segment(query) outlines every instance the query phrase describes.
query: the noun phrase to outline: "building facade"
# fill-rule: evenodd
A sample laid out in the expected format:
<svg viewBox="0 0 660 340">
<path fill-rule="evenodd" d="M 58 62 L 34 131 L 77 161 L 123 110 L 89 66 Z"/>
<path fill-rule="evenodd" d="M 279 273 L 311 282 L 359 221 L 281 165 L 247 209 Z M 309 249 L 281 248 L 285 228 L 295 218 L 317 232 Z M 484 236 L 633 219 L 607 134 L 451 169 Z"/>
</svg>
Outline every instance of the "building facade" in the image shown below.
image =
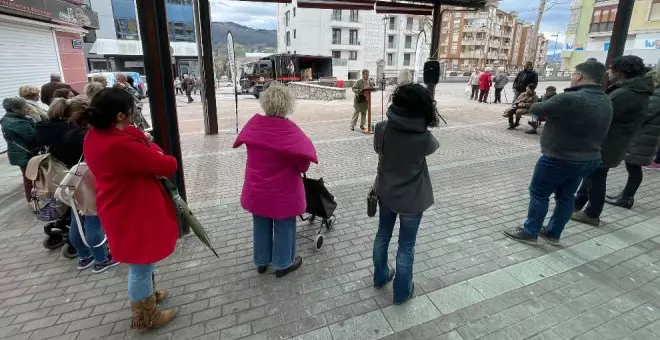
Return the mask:
<svg viewBox="0 0 660 340">
<path fill-rule="evenodd" d="M 296 0 L 289 4 L 278 4 L 277 10 L 278 20 L 278 53 L 288 53 L 310 55 L 333 56 L 333 75 L 339 79 L 358 79 L 362 69 L 368 69 L 374 78 L 378 73 L 378 61 L 385 60 L 384 71 L 387 76 L 395 76 L 402 69 L 414 70 L 417 41 L 421 31 L 425 30 L 427 18 L 414 16 L 377 14 L 373 11 L 298 8 Z M 429 38 L 425 40 L 425 46 L 430 46 L 430 32 L 426 32 Z M 424 61 L 428 56 L 428 47 L 423 54 Z"/>
<path fill-rule="evenodd" d="M 20 86 L 27 85 L 40 86 L 48 82 L 50 73 L 60 73 L 64 81 L 70 84 L 74 89 L 81 91 L 88 80 L 83 48 L 83 36 L 95 30 L 99 25 L 98 16 L 86 7 L 83 1 L 17 0 L 0 0 L 0 50 L 0 74 L 2 78 L 0 85 L 0 99 L 17 96 Z M 0 152 L 6 151 L 5 139 L 0 139 Z M 4 110 L 0 110 L 0 116 L 4 115 Z"/>
<path fill-rule="evenodd" d="M 609 46 L 618 4 L 618 0 L 574 0 L 571 6 L 571 13 L 566 33 L 566 42 L 562 57 L 562 69 L 570 70 L 588 58 L 595 58 L 601 62 L 605 62 Z M 635 2 L 625 47 L 624 54 L 636 55 L 642 58 L 648 66 L 656 65 L 660 56 L 660 0 L 639 0 Z"/>
<path fill-rule="evenodd" d="M 144 61 L 135 4 L 135 0 L 87 0 L 91 8 L 98 13 L 100 25 L 94 37 L 90 37 L 85 45 L 85 49 L 88 65 L 90 71 L 132 71 L 144 74 Z M 175 74 L 180 75 L 186 73 L 194 74 L 199 73 L 199 67 L 194 29 L 194 21 L 192 0 L 165 0 L 166 4 L 170 43 L 173 50 L 173 59 Z"/>
</svg>

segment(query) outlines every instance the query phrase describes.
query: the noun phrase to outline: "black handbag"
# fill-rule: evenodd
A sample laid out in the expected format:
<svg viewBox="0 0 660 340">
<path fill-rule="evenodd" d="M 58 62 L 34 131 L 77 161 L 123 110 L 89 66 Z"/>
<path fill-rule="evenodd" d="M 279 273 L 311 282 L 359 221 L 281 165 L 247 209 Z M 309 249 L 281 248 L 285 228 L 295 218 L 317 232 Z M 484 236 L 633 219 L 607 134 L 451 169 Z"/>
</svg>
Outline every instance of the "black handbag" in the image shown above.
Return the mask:
<svg viewBox="0 0 660 340">
<path fill-rule="evenodd" d="M 373 217 L 376 215 L 378 208 L 378 196 L 376 191 L 376 187 L 378 178 L 378 174 L 380 166 L 380 159 L 384 151 L 384 139 L 385 131 L 383 133 L 383 139 L 381 145 L 380 144 L 379 162 L 377 170 L 377 175 L 375 181 L 370 190 L 367 196 L 367 213 L 368 217 Z M 385 130 L 387 129 L 387 123 L 385 126 Z"/>
</svg>

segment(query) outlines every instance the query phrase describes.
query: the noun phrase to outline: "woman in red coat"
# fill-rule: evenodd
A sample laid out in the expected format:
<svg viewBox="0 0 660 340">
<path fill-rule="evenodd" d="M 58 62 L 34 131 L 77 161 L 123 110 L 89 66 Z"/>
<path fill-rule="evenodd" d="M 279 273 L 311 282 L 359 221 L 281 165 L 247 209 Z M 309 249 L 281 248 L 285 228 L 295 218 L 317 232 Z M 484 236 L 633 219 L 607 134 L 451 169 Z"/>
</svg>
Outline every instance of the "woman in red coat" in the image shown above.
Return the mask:
<svg viewBox="0 0 660 340">
<path fill-rule="evenodd" d="M 480 91 L 479 102 L 482 103 L 487 103 L 488 93 L 489 95 L 489 90 L 492 85 L 492 76 L 491 74 L 492 70 L 490 67 L 486 67 L 485 72 L 481 73 L 480 77 L 479 78 L 479 87 Z"/>
<path fill-rule="evenodd" d="M 178 234 L 178 225 L 174 206 L 161 184 L 158 178 L 170 176 L 177 170 L 176 158 L 164 154 L 156 144 L 151 143 L 143 133 L 133 125 L 135 117 L 135 104 L 133 96 L 123 89 L 106 88 L 93 97 L 88 114 L 90 129 L 84 141 L 83 149 L 86 162 L 95 178 L 97 193 L 96 203 L 99 217 L 105 230 L 112 255 L 116 261 L 129 264 L 128 281 L 128 292 L 133 314 L 132 327 L 140 330 L 162 326 L 174 318 L 175 311 L 157 311 L 157 303 L 165 298 L 165 291 L 155 291 L 152 275 L 154 264 L 170 255 L 174 250 Z"/>
</svg>

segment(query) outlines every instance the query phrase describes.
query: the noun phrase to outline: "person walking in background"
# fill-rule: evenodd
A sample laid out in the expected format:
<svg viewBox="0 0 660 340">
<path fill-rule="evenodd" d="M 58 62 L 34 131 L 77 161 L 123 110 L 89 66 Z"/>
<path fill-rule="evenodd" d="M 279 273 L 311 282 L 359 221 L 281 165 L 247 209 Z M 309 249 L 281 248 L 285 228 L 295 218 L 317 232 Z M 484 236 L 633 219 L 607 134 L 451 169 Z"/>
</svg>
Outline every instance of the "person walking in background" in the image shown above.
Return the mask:
<svg viewBox="0 0 660 340">
<path fill-rule="evenodd" d="M 89 109 L 89 102 L 85 96 L 77 96 L 69 100 L 57 98 L 52 101 L 48 114 L 50 119 L 36 124 L 36 144 L 40 147 L 47 146 L 51 155 L 69 169 L 73 168 L 81 161 L 83 153 L 83 143 L 87 130 L 84 114 Z M 112 259 L 108 252 L 107 245 L 103 244 L 104 238 L 104 233 L 99 216 L 87 212 L 76 212 L 71 209 L 71 225 L 69 229 L 69 241 L 77 251 L 78 261 L 77 269 L 82 270 L 92 267 L 92 273 L 100 273 L 117 265 Z M 84 235 L 80 233 L 75 214 L 79 213 Z M 84 236 L 89 247 L 81 240 Z"/>
<path fill-rule="evenodd" d="M 532 62 L 528 60 L 525 64 L 524 69 L 518 73 L 513 83 L 513 87 L 514 95 L 512 101 L 512 106 L 514 106 L 518 96 L 526 91 L 527 87 L 531 84 L 535 84 L 535 87 L 538 86 L 538 74 L 534 71 Z"/>
<path fill-rule="evenodd" d="M 504 232 L 507 237 L 535 246 L 539 235 L 554 245 L 558 245 L 563 230 L 570 218 L 573 211 L 574 194 L 582 178 L 598 167 L 601 161 L 601 145 L 608 131 L 612 115 L 612 103 L 600 86 L 605 74 L 605 66 L 597 62 L 585 62 L 577 66 L 571 77 L 571 87 L 548 100 L 534 104 L 531 108 L 533 113 L 547 117 L 547 123 L 540 140 L 542 155 L 537 162 L 529 188 L 530 198 L 527 218 L 522 229 L 518 227 Z M 547 226 L 542 227 L 549 208 L 549 198 L 554 193 L 556 203 L 554 211 Z"/>
<path fill-rule="evenodd" d="M 516 101 L 513 106 L 505 111 L 504 116 L 508 118 L 509 126 L 508 130 L 513 130 L 520 125 L 520 120 L 522 116 L 528 114 L 532 105 L 538 102 L 538 98 L 535 91 L 536 85 L 531 83 L 527 88 L 526 92 L 517 97 Z M 514 115 L 515 117 L 515 123 L 514 120 Z"/>
<path fill-rule="evenodd" d="M 85 118 L 91 125 L 83 144 L 84 156 L 90 171 L 94 174 L 97 192 L 96 203 L 98 214 L 106 233 L 113 260 L 128 264 L 128 291 L 132 312 L 131 327 L 140 330 L 163 326 L 175 317 L 175 310 L 158 310 L 158 303 L 166 297 L 165 290 L 156 290 L 153 272 L 155 263 L 167 257 L 174 251 L 178 234 L 177 216 L 174 205 L 158 178 L 173 176 L 178 166 L 175 158 L 164 154 L 162 149 L 149 141 L 143 132 L 133 126 L 136 113 L 134 97 L 125 90 L 117 88 L 107 88 L 94 96 Z"/>
<path fill-rule="evenodd" d="M 653 78 L 645 74 L 646 68 L 642 59 L 636 56 L 629 55 L 614 58 L 607 72 L 608 77 L 611 85 L 606 90 L 612 100 L 613 108 L 613 117 L 608 134 L 603 143 L 601 152 L 602 156 L 602 165 L 583 180 L 575 201 L 575 212 L 572 217 L 573 220 L 594 226 L 600 226 L 600 217 L 605 203 L 607 174 L 610 168 L 617 167 L 623 160 L 629 145 L 639 129 L 648 111 L 648 101 L 654 90 Z"/>
<path fill-rule="evenodd" d="M 531 134 L 537 134 L 537 130 L 541 122 L 545 121 L 545 116 L 540 116 L 534 112 L 531 112 L 531 118 L 528 124 L 532 127 L 524 133 Z M 553 86 L 547 86 L 544 96 L 537 101 L 543 102 L 548 100 L 556 95 L 556 88 Z"/>
<path fill-rule="evenodd" d="M 366 130 L 366 123 L 371 124 L 371 122 L 366 122 L 367 118 L 367 113 L 370 103 L 367 98 L 365 91 L 375 91 L 376 87 L 375 83 L 369 79 L 369 71 L 365 68 L 362 72 L 362 78 L 356 81 L 352 88 L 353 93 L 355 94 L 354 101 L 354 108 L 355 110 L 351 122 L 351 131 L 354 131 L 359 117 L 360 119 L 360 130 Z"/>
<path fill-rule="evenodd" d="M 505 71 L 504 67 L 500 67 L 499 69 L 498 67 L 498 73 L 494 79 L 493 81 L 495 90 L 495 98 L 493 102 L 494 103 L 501 103 L 501 94 L 504 88 L 508 82 L 508 75 Z"/>
<path fill-rule="evenodd" d="M 642 166 L 649 166 L 654 161 L 657 152 L 660 146 L 660 74 L 653 71 L 649 73 L 654 82 L 655 88 L 653 93 L 649 100 L 647 111 L 640 128 L 626 152 L 625 159 L 625 166 L 628 173 L 628 178 L 625 186 L 620 194 L 615 196 L 607 196 L 605 201 L 607 203 L 629 209 L 634 205 L 634 197 L 642 182 L 643 178 L 643 173 Z"/>
<path fill-rule="evenodd" d="M 184 79 L 182 83 L 182 86 L 188 99 L 188 103 L 192 103 L 194 101 L 191 95 L 193 89 L 194 83 L 190 76 L 188 74 L 184 74 L 183 77 Z"/>
<path fill-rule="evenodd" d="M 470 99 L 473 100 L 478 100 L 479 98 L 479 82 L 480 72 L 478 69 L 474 69 L 476 70 L 472 73 L 468 82 L 468 85 L 471 86 L 471 95 Z"/>
<path fill-rule="evenodd" d="M 33 155 L 32 151 L 35 146 L 35 122 L 28 115 L 30 109 L 25 99 L 18 97 L 3 99 L 3 107 L 6 112 L 0 120 L 1 130 L 7 145 L 7 154 L 10 165 L 17 166 L 20 168 L 23 179 L 25 197 L 34 212 L 36 208 L 32 198 L 32 182 L 24 176 L 28 162 Z"/>
<path fill-rule="evenodd" d="M 183 94 L 182 88 L 182 84 L 180 78 L 178 77 L 176 77 L 174 81 L 175 93 L 175 95 L 182 94 Z"/>
<path fill-rule="evenodd" d="M 489 67 L 486 67 L 485 72 L 481 73 L 479 77 L 479 91 L 480 89 L 479 102 L 482 103 L 487 103 L 489 91 L 490 87 L 493 85 L 491 71 L 493 70 Z"/>
<path fill-rule="evenodd" d="M 395 88 L 391 98 L 391 104 L 387 112 L 388 120 L 376 124 L 374 139 L 374 148 L 379 157 L 375 189 L 380 205 L 378 230 L 375 237 L 373 252 L 374 274 L 374 288 L 381 288 L 393 278 L 393 304 L 402 304 L 414 295 L 413 270 L 416 237 L 423 213 L 434 203 L 433 191 L 426 158 L 438 149 L 439 143 L 427 128 L 439 125 L 439 117 L 434 100 L 426 88 L 416 83 Z M 388 264 L 388 249 L 397 217 L 400 222 L 396 269 L 392 270 Z"/>
<path fill-rule="evenodd" d="M 302 258 L 296 255 L 296 217 L 304 213 L 306 208 L 305 192 L 301 175 L 307 171 L 311 163 L 318 163 L 316 151 L 309 137 L 292 121 L 287 118 L 294 110 L 293 95 L 287 87 L 281 84 L 272 83 L 260 95 L 259 101 L 265 115 L 258 114 L 252 117 L 241 130 L 232 147 L 237 148 L 243 145 L 247 146 L 247 161 L 241 199 L 241 206 L 253 215 L 253 250 L 254 262 L 260 275 L 265 273 L 270 264 L 273 268 L 278 279 L 301 267 Z"/>
<path fill-rule="evenodd" d="M 79 95 L 76 91 L 71 89 L 70 85 L 62 82 L 60 73 L 51 73 L 50 77 L 50 81 L 42 86 L 40 91 L 41 95 L 41 100 L 44 104 L 49 105 L 52 100 L 54 96 L 53 94 L 56 90 L 64 88 L 72 90 L 74 95 Z"/>
<path fill-rule="evenodd" d="M 35 86 L 26 85 L 19 88 L 19 96 L 25 99 L 29 105 L 30 111 L 28 114 L 35 122 L 39 122 L 48 119 L 47 111 L 49 107 L 40 101 L 40 92 L 39 88 Z"/>
</svg>

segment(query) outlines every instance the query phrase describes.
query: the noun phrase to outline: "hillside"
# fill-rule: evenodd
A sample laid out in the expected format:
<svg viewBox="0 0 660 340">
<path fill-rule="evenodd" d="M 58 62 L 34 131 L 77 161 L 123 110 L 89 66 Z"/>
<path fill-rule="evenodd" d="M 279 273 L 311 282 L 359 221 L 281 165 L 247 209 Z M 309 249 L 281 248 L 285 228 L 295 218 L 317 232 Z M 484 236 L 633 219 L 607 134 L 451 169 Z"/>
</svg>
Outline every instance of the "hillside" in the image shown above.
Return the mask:
<svg viewBox="0 0 660 340">
<path fill-rule="evenodd" d="M 277 41 L 276 30 L 255 29 L 231 22 L 211 22 L 211 32 L 213 44 L 226 46 L 226 40 L 227 32 L 231 30 L 235 44 L 242 44 L 247 50 L 254 51 L 271 51 L 275 49 L 277 45 Z"/>
</svg>

